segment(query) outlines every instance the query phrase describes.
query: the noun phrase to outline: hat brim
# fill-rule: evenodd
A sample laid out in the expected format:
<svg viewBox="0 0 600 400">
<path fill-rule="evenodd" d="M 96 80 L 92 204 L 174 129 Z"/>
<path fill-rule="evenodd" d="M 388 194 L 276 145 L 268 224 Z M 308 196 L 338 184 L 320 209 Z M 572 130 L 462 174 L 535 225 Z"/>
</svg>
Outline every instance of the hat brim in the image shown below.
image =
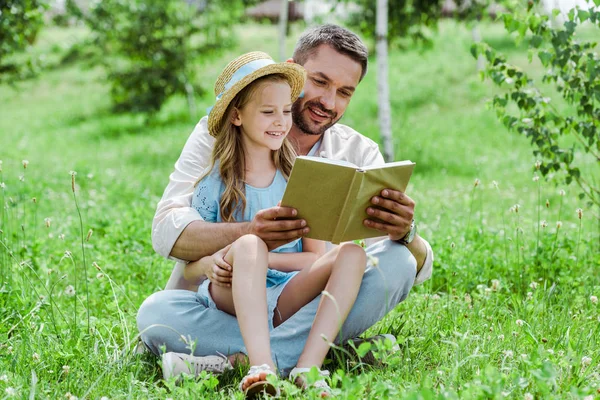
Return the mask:
<svg viewBox="0 0 600 400">
<path fill-rule="evenodd" d="M 230 88 L 217 100 L 208 117 L 208 129 L 210 134 L 215 138 L 220 130 L 224 115 L 231 102 L 240 91 L 254 81 L 262 77 L 275 74 L 280 74 L 284 76 L 290 85 L 291 89 L 291 102 L 295 102 L 303 90 L 306 78 L 306 73 L 303 67 L 294 63 L 284 62 L 282 63 L 270 64 L 255 71 L 249 74 L 244 77 Z"/>
</svg>

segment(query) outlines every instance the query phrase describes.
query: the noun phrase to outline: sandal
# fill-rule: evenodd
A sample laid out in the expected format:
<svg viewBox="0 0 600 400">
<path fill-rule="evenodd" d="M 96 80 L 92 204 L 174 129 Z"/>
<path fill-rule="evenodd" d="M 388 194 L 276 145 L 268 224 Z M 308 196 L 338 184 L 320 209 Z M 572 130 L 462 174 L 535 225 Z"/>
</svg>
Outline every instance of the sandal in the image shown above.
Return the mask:
<svg viewBox="0 0 600 400">
<path fill-rule="evenodd" d="M 300 368 L 296 367 L 291 370 L 289 377 L 295 385 L 300 388 L 303 389 L 313 388 L 320 389 L 320 397 L 327 398 L 331 396 L 331 389 L 325 379 L 320 379 L 309 385 L 305 376 L 303 376 L 310 372 L 312 368 Z M 317 368 L 319 375 L 325 378 L 329 376 L 329 371 L 325 370 L 321 370 Z"/>
<path fill-rule="evenodd" d="M 264 372 L 268 375 L 276 375 L 274 371 L 271 370 L 270 366 L 266 364 L 263 364 L 258 366 L 252 366 L 240 383 L 239 388 L 240 391 L 244 392 L 246 398 L 251 399 L 258 398 L 261 394 L 265 393 L 273 397 L 280 397 L 280 389 L 266 380 L 255 382 L 249 386 L 244 391 L 243 384 L 249 377 L 255 377 Z"/>
</svg>

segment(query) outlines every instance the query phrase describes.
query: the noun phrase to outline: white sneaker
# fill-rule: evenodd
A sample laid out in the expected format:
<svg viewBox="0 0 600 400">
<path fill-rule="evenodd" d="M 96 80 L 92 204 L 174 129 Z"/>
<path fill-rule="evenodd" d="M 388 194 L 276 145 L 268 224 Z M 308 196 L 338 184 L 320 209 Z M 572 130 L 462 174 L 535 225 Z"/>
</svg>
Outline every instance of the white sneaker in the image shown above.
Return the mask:
<svg viewBox="0 0 600 400">
<path fill-rule="evenodd" d="M 167 352 L 162 355 L 162 367 L 164 380 L 167 380 L 172 377 L 184 374 L 188 374 L 196 377 L 201 371 L 205 371 L 213 373 L 220 374 L 226 370 L 233 369 L 227 357 L 221 355 L 199 356 L 198 357 L 183 353 Z"/>
</svg>

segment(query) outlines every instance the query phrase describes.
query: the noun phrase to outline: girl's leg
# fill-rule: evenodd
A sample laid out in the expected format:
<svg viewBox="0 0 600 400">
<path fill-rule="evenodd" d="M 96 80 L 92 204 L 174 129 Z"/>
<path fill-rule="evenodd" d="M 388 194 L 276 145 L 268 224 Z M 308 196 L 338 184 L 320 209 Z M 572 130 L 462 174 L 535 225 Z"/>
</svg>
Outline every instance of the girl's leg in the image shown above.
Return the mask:
<svg viewBox="0 0 600 400">
<path fill-rule="evenodd" d="M 279 297 L 273 320 L 274 327 L 278 326 L 284 322 L 321 293 L 330 278 L 332 267 L 342 246 L 333 249 L 322 256 L 309 267 L 303 269 L 287 283 Z"/>
<path fill-rule="evenodd" d="M 303 351 L 297 363 L 298 368 L 317 366 L 319 369 L 329 349 L 329 344 L 323 340 L 322 335 L 330 342 L 334 342 L 337 335 L 356 299 L 360 287 L 366 264 L 366 253 L 360 246 L 353 244 L 343 244 L 331 268 L 331 274 L 325 287 L 330 296 L 322 296 L 313 324 Z"/>
<path fill-rule="evenodd" d="M 247 350 L 250 364 L 255 365 L 268 364 L 274 372 L 276 370 L 271 355 L 267 310 L 266 289 L 266 276 L 268 264 L 268 250 L 266 245 L 259 237 L 252 235 L 245 235 L 235 241 L 224 259 L 233 267 L 232 288 L 226 288 L 210 284 L 211 295 L 218 308 L 229 313 L 236 315 L 243 340 Z M 244 387 L 266 376 L 259 377 L 255 379 L 246 379 Z"/>
</svg>

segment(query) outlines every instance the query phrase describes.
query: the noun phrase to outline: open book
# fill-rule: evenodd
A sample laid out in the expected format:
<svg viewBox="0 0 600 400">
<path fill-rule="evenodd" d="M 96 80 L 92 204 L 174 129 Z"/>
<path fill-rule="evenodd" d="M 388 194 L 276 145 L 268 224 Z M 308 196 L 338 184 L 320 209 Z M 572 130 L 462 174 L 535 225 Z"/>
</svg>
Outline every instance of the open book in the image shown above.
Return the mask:
<svg viewBox="0 0 600 400">
<path fill-rule="evenodd" d="M 363 221 L 369 217 L 365 210 L 371 205 L 371 198 L 386 188 L 405 192 L 415 164 L 410 161 L 400 161 L 377 166 L 360 168 L 348 162 L 314 157 L 298 156 L 295 161 L 281 204 L 283 206 L 292 207 L 298 209 L 298 217 L 306 220 L 311 232 L 306 237 L 332 242 L 336 244 L 346 241 L 382 236 L 382 232 L 364 226 Z"/>
</svg>

